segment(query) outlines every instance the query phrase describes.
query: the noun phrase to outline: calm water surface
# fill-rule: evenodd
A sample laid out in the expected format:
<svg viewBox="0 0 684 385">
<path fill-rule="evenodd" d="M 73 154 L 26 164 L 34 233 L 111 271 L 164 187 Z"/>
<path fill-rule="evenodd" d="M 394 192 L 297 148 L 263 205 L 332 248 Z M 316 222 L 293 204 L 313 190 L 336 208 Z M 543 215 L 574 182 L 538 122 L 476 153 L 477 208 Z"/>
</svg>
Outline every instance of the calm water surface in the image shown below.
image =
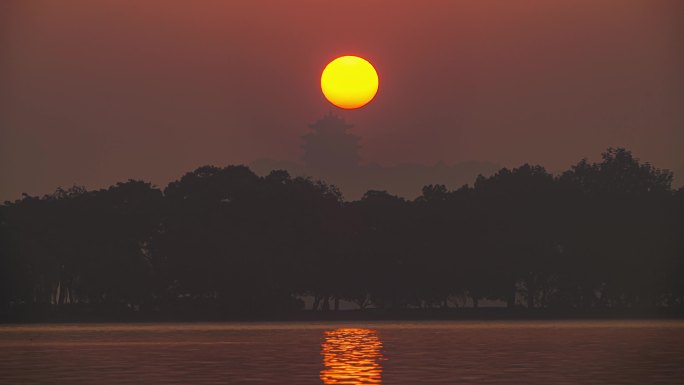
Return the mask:
<svg viewBox="0 0 684 385">
<path fill-rule="evenodd" d="M 506 321 L 502 322 L 407 322 L 331 323 L 104 324 L 0 326 L 0 384 L 412 384 L 684 384 L 684 321 L 582 321 L 564 322 Z"/>
</svg>

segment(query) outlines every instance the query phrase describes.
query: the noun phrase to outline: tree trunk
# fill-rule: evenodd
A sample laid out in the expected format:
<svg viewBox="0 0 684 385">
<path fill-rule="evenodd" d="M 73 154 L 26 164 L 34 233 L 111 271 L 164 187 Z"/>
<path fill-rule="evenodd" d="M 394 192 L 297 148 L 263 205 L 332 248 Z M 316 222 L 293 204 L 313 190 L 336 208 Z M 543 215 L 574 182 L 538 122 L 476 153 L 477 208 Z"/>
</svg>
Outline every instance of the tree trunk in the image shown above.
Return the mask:
<svg viewBox="0 0 684 385">
<path fill-rule="evenodd" d="M 334 299 L 334 309 L 335 311 L 339 311 L 340 300 L 338 296 L 335 296 Z"/>
<path fill-rule="evenodd" d="M 512 308 L 515 307 L 515 303 L 517 290 L 514 284 L 513 286 L 510 290 L 507 299 L 507 306 L 508 308 Z"/>
<path fill-rule="evenodd" d="M 326 294 L 323 298 L 322 311 L 326 312 L 330 310 L 329 296 L 327 295 Z"/>
<path fill-rule="evenodd" d="M 586 309 L 590 308 L 592 306 L 593 298 L 593 288 L 589 285 L 584 285 L 582 291 L 582 307 Z"/>
<path fill-rule="evenodd" d="M 319 295 L 316 295 L 314 298 L 314 303 L 313 301 L 312 309 L 313 311 L 317 311 L 320 304 L 321 298 Z"/>
<path fill-rule="evenodd" d="M 527 305 L 528 309 L 532 309 L 535 305 L 535 300 L 534 302 L 536 292 L 536 288 L 535 288 L 534 284 L 528 282 L 527 285 Z"/>
<path fill-rule="evenodd" d="M 473 308 L 477 309 L 479 306 L 479 298 L 478 296 L 474 296 L 472 297 L 473 303 Z"/>
</svg>

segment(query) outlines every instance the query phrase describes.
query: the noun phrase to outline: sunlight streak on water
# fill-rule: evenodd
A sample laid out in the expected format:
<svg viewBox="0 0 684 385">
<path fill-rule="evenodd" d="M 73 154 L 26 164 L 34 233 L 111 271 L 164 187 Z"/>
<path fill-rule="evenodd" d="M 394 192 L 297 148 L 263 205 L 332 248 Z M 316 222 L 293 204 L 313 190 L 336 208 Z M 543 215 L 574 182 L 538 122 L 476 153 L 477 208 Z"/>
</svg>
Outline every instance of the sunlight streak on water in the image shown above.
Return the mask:
<svg viewBox="0 0 684 385">
<path fill-rule="evenodd" d="M 382 357 L 381 350 L 383 346 L 375 330 L 356 328 L 340 328 L 325 332 L 325 339 L 322 345 L 323 362 L 325 367 L 321 372 L 321 380 L 326 384 L 372 385 L 381 383 L 382 371 L 381 361 Z"/>
</svg>

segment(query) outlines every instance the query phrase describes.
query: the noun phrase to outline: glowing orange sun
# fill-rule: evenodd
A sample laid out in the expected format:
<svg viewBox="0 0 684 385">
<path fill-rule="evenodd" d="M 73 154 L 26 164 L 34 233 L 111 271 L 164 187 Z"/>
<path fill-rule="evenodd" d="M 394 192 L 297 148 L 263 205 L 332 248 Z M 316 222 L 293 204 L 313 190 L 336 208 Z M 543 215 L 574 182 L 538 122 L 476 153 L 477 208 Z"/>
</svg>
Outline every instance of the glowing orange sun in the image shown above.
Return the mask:
<svg viewBox="0 0 684 385">
<path fill-rule="evenodd" d="M 377 93 L 379 81 L 377 72 L 371 63 L 361 57 L 355 56 L 343 56 L 335 59 L 326 66 L 321 76 L 321 88 L 326 99 L 336 106 L 345 109 L 354 109 L 362 107 L 371 101 Z"/>
</svg>

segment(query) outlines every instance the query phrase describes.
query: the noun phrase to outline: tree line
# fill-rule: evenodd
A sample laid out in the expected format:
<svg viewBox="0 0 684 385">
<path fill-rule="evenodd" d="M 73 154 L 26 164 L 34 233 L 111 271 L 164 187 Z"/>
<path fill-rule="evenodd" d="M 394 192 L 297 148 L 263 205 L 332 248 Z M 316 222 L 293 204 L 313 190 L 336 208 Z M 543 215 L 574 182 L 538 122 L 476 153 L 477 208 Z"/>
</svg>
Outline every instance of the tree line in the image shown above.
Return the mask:
<svg viewBox="0 0 684 385">
<path fill-rule="evenodd" d="M 595 164 L 583 160 L 556 176 L 541 167 L 527 164 L 511 169 L 504 168 L 489 177 L 479 176 L 473 183 L 451 191 L 443 185 L 426 185 L 417 199 L 407 200 L 384 191 L 369 191 L 359 200 L 347 202 L 335 186 L 277 170 L 261 178 L 244 166 L 200 167 L 161 189 L 143 181 L 130 180 L 95 192 L 76 187 L 40 197 L 29 196 L 0 206 L 0 297 L 4 314 L 30 309 L 112 309 L 131 312 L 208 311 L 224 314 L 278 314 L 303 309 L 305 297 L 311 310 L 337 309 L 340 300 L 351 301 L 361 308 L 426 308 L 464 306 L 477 307 L 485 300 L 497 300 L 509 307 L 564 309 L 642 309 L 684 307 L 684 189 L 672 189 L 672 173 L 639 161 L 627 149 L 610 149 Z"/>
</svg>

